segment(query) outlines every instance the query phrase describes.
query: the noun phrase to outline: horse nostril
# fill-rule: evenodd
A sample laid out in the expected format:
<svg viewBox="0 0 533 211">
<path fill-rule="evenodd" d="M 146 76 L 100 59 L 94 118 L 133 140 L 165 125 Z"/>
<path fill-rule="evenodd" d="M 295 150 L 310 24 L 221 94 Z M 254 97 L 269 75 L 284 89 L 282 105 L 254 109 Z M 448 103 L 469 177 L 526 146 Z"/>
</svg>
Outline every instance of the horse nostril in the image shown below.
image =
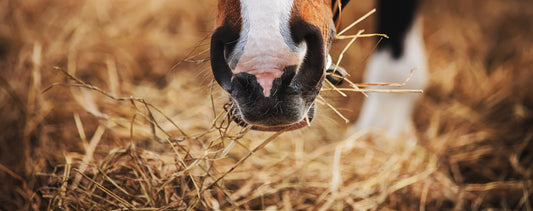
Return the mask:
<svg viewBox="0 0 533 211">
<path fill-rule="evenodd" d="M 215 79 L 220 86 L 225 90 L 229 92 L 231 89 L 231 81 L 233 77 L 233 73 L 231 69 L 228 65 L 226 61 L 226 56 L 225 54 L 233 49 L 233 46 L 228 46 L 227 43 L 232 43 L 230 42 L 239 38 L 239 32 L 235 30 L 231 27 L 226 25 L 223 25 L 215 30 L 211 38 L 210 58 L 211 62 L 211 68 Z"/>
</svg>

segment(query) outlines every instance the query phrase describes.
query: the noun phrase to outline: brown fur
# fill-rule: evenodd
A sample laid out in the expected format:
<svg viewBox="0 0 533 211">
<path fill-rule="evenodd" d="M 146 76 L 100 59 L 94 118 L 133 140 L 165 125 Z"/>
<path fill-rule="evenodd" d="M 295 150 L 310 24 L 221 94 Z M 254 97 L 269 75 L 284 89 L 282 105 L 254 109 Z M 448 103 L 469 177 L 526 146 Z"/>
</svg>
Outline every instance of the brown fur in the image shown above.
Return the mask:
<svg viewBox="0 0 533 211">
<path fill-rule="evenodd" d="M 233 29 L 238 30 L 240 30 L 242 26 L 242 21 L 240 9 L 241 9 L 240 2 L 239 0 L 219 0 L 218 3 L 218 8 L 215 28 L 216 28 L 224 24 L 225 22 L 230 25 Z"/>
<path fill-rule="evenodd" d="M 333 24 L 332 19 L 333 16 L 331 8 L 332 3 L 331 0 L 311 0 L 313 1 L 305 0 L 295 0 L 294 3 L 292 12 L 291 21 L 293 21 L 297 18 L 304 20 L 309 23 L 316 26 L 321 30 L 323 38 L 326 40 L 333 35 L 329 33 L 330 24 Z"/>
</svg>

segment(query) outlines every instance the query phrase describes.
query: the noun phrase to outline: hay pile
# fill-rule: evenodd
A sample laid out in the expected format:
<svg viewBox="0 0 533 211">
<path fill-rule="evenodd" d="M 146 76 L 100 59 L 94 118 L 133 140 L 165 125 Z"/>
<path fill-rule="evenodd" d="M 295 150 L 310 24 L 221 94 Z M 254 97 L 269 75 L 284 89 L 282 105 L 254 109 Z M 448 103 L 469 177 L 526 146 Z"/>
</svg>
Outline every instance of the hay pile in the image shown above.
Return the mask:
<svg viewBox="0 0 533 211">
<path fill-rule="evenodd" d="M 0 116 L 0 208 L 4 210 L 25 209 L 136 209 L 149 210 L 168 209 L 353 210 L 376 209 L 419 210 L 451 209 L 462 210 L 497 208 L 523 210 L 531 210 L 533 183 L 533 92 L 531 88 L 533 60 L 533 3 L 526 1 L 426 1 L 424 5 L 426 43 L 430 61 L 431 82 L 415 114 L 419 143 L 408 147 L 402 140 L 381 141 L 382 137 L 359 133 L 344 138 L 345 122 L 324 104 L 319 104 L 318 116 L 310 128 L 280 134 L 251 131 L 229 123 L 223 107 L 228 99 L 217 85 L 212 86 L 209 65 L 202 60 L 207 57 L 208 38 L 213 22 L 215 1 L 118 1 L 96 0 L 79 2 L 5 0 L 0 3 Z M 344 56 L 343 64 L 352 74 L 352 81 L 360 81 L 362 67 L 376 41 L 367 38 L 359 40 Z M 355 120 L 362 96 L 355 92 L 348 99 L 332 93 L 323 97 L 342 113 Z M 371 5 L 348 5 L 343 18 L 349 22 L 369 11 Z M 341 52 L 344 43 L 339 41 L 332 52 Z M 372 18 L 360 27 L 371 28 Z"/>
</svg>

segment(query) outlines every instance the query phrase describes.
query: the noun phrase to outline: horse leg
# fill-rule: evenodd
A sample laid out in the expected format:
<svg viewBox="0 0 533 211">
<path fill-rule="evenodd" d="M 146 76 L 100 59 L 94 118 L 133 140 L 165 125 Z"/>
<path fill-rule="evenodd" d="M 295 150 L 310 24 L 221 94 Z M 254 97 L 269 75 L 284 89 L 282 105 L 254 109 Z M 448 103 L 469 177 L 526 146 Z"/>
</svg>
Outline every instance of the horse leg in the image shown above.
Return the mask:
<svg viewBox="0 0 533 211">
<path fill-rule="evenodd" d="M 382 40 L 376 51 L 371 57 L 368 62 L 364 78 L 365 82 L 380 82 L 401 83 L 409 78 L 410 72 L 414 71 L 412 76 L 404 87 L 399 87 L 405 89 L 422 89 L 426 86 L 427 80 L 427 61 L 422 34 L 422 22 L 417 18 L 416 11 L 418 6 L 416 0 L 408 0 L 404 1 L 392 0 L 378 0 L 378 32 L 387 34 L 390 38 Z M 384 134 L 389 138 L 408 137 L 412 137 L 416 138 L 415 129 L 413 125 L 412 116 L 416 101 L 420 98 L 421 94 L 405 93 L 368 93 L 368 97 L 363 104 L 360 116 L 352 131 L 368 130 Z M 390 89 L 393 87 L 376 87 L 376 89 Z"/>
</svg>

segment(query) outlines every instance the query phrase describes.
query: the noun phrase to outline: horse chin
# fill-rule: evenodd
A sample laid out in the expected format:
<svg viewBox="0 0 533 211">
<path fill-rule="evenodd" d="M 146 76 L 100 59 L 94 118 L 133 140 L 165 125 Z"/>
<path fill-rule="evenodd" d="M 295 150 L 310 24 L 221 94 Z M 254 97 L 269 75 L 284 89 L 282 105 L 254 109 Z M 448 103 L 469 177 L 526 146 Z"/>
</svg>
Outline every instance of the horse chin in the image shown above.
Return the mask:
<svg viewBox="0 0 533 211">
<path fill-rule="evenodd" d="M 295 123 L 287 125 L 269 126 L 257 125 L 252 125 L 251 128 L 253 130 L 269 132 L 286 131 L 290 131 L 299 129 L 310 125 L 310 120 L 303 119 L 303 120 L 297 123 Z M 244 127 L 248 125 L 248 124 L 243 122 L 240 118 L 236 117 L 234 117 L 234 121 Z"/>
<path fill-rule="evenodd" d="M 304 119 L 305 120 L 300 121 L 300 122 L 288 125 L 276 126 L 265 126 L 253 125 L 251 129 L 255 130 L 268 132 L 285 131 L 290 131 L 299 129 L 304 127 L 310 125 L 310 122 Z"/>
<path fill-rule="evenodd" d="M 238 112 L 235 108 L 230 111 L 232 113 L 232 117 L 233 121 L 243 127 L 251 126 L 250 128 L 253 130 L 269 132 L 286 131 L 291 131 L 295 130 L 300 129 L 306 126 L 310 126 L 312 119 L 313 121 L 314 111 L 314 106 L 311 106 L 311 107 L 307 114 L 307 117 L 298 122 L 289 124 L 279 125 L 268 125 L 250 124 L 246 122 L 237 114 Z"/>
</svg>

